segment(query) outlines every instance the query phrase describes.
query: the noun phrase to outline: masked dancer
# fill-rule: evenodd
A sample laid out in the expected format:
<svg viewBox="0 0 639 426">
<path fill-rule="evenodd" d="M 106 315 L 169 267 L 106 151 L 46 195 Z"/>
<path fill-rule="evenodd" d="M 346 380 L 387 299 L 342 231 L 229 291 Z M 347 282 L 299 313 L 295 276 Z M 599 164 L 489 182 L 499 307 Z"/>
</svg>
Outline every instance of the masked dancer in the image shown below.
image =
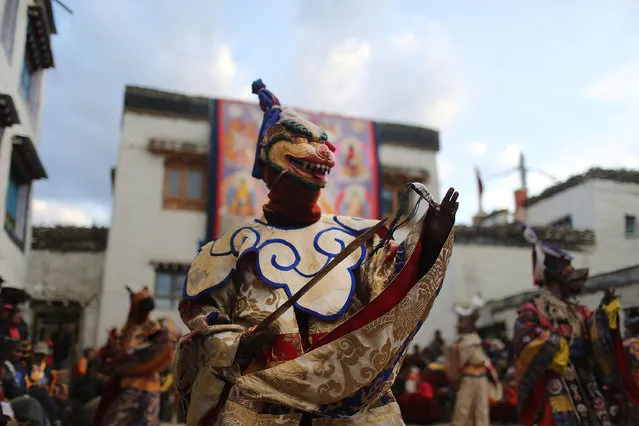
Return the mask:
<svg viewBox="0 0 639 426">
<path fill-rule="evenodd" d="M 630 372 L 630 365 L 620 336 L 618 315 L 620 304 L 613 291 L 608 291 L 597 309 L 592 311 L 574 300 L 581 292 L 588 275 L 588 269 L 575 269 L 572 265 L 573 257 L 568 253 L 538 239 L 532 228 L 524 226 L 524 236 L 533 246 L 533 263 L 534 281 L 541 289 L 540 294 L 522 306 L 518 311 L 513 343 L 515 356 L 518 408 L 520 421 L 527 426 L 536 423 L 542 426 L 559 425 L 613 425 L 605 390 L 620 389 L 633 401 L 638 401 L 639 389 Z"/>
<path fill-rule="evenodd" d="M 390 241 L 391 234 L 376 221 L 322 214 L 317 201 L 335 164 L 334 147 L 325 131 L 284 106 L 258 79 L 251 88 L 259 98 L 264 117 L 257 143 L 253 177 L 263 180 L 270 192 L 261 218 L 226 233 L 203 247 L 191 265 L 179 310 L 191 333 L 182 338 L 173 364 L 177 389 L 189 401 L 188 425 L 236 424 L 285 425 L 377 425 L 404 424 L 390 388 L 414 335 L 426 319 L 443 280 L 452 247 L 452 235 L 458 196 L 451 187 L 441 204 L 435 203 L 422 185 L 410 186 L 432 205 L 424 218 L 401 245 Z M 326 274 L 319 284 L 298 294 L 305 285 L 311 285 Z M 390 232 L 401 225 L 398 218 L 388 226 Z M 402 207 L 406 208 L 409 193 L 404 194 Z M 273 321 L 267 329 L 263 323 L 268 318 Z M 294 300 L 292 309 L 286 308 Z"/>
<path fill-rule="evenodd" d="M 490 426 L 489 399 L 500 400 L 502 396 L 502 386 L 496 371 L 489 358 L 483 349 L 482 340 L 477 331 L 476 324 L 479 314 L 479 309 L 485 304 L 479 296 L 474 296 L 470 306 L 455 305 L 455 311 L 458 317 L 458 323 L 457 327 L 459 336 L 457 341 L 447 349 L 447 363 L 451 380 L 456 383 L 457 391 L 452 424 L 456 426 Z"/>
<path fill-rule="evenodd" d="M 160 395 L 161 387 L 159 373 L 170 364 L 172 356 L 171 332 L 149 317 L 155 306 L 154 301 L 146 287 L 137 293 L 130 290 L 130 309 L 126 324 L 119 333 L 111 335 L 108 352 L 110 357 L 110 377 L 93 419 L 93 426 L 124 426 L 145 425 L 150 426 L 159 425 Z"/>
</svg>

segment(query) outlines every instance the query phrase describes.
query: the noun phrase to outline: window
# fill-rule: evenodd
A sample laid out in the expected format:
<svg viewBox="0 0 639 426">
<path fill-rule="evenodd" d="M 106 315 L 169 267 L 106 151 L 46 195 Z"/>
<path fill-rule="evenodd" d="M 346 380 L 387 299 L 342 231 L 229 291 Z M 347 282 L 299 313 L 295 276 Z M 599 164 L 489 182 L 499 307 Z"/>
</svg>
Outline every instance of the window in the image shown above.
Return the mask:
<svg viewBox="0 0 639 426">
<path fill-rule="evenodd" d="M 5 51 L 9 64 L 11 64 L 13 56 L 14 43 L 18 6 L 19 0 L 6 0 L 3 15 L 2 22 L 0 28 L 0 41 Z"/>
<path fill-rule="evenodd" d="M 186 277 L 186 271 L 181 271 L 177 272 L 172 270 L 158 269 L 156 271 L 155 288 L 154 295 L 156 306 L 160 309 L 177 309 L 180 298 L 181 298 L 182 290 Z"/>
<path fill-rule="evenodd" d="M 31 91 L 32 75 L 30 66 L 28 60 L 25 55 L 25 57 L 23 60 L 23 66 L 21 71 L 20 80 L 20 87 L 23 94 L 26 100 L 29 101 L 31 96 Z"/>
<path fill-rule="evenodd" d="M 559 219 L 551 223 L 551 227 L 556 228 L 571 228 L 573 227 L 572 223 L 572 219 L 571 215 L 566 215 L 566 216 Z"/>
<path fill-rule="evenodd" d="M 9 177 L 6 196 L 4 226 L 5 229 L 12 239 L 22 247 L 24 244 L 27 218 L 28 214 L 28 203 L 30 188 L 30 181 L 23 176 L 15 164 L 12 164 Z"/>
<path fill-rule="evenodd" d="M 41 71 L 32 72 L 28 59 L 25 57 L 24 59 L 20 77 L 20 89 L 28 104 L 34 119 L 37 119 L 39 115 L 40 95 L 40 90 L 42 75 Z"/>
<path fill-rule="evenodd" d="M 380 209 L 382 217 L 387 217 L 392 218 L 396 213 L 399 207 L 399 203 L 400 195 L 403 189 L 404 188 L 399 187 L 389 186 L 383 186 L 381 193 L 381 204 Z"/>
<path fill-rule="evenodd" d="M 200 210 L 205 210 L 206 204 L 206 170 L 201 160 L 194 160 L 176 159 L 168 158 L 165 163 L 164 194 L 164 200 L 163 205 L 165 209 Z"/>
<path fill-rule="evenodd" d="M 631 237 L 636 235 L 636 216 L 632 215 L 625 215 L 625 234 L 627 237 Z"/>
</svg>

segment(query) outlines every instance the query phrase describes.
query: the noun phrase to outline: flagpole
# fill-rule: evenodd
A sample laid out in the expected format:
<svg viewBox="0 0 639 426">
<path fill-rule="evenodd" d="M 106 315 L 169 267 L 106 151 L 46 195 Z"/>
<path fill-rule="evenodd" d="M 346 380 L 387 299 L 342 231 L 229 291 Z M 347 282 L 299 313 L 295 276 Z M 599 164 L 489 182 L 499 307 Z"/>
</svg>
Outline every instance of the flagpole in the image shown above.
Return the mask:
<svg viewBox="0 0 639 426">
<path fill-rule="evenodd" d="M 482 181 L 480 172 L 479 167 L 475 166 L 476 175 L 478 188 L 478 206 L 479 208 L 478 213 L 479 217 L 484 215 L 483 202 L 483 181 Z"/>
</svg>

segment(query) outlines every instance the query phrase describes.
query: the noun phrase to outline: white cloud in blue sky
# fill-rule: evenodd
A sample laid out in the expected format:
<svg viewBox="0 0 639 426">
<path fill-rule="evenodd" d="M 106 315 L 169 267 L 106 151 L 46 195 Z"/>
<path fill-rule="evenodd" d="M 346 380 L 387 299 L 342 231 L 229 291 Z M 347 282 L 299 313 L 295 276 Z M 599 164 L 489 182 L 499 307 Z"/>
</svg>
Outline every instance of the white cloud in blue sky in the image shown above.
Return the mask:
<svg viewBox="0 0 639 426">
<path fill-rule="evenodd" d="M 56 7 L 59 31 L 53 43 L 57 68 L 48 75 L 41 152 L 51 180 L 37 185 L 36 197 L 41 207 L 34 215 L 37 222 L 109 223 L 110 195 L 109 168 L 116 164 L 124 86 L 134 84 L 214 97 L 250 98 L 250 81 L 261 76 L 286 104 L 325 111 L 433 126 L 441 131 L 440 173 L 443 186 L 454 186 L 461 191 L 460 221 L 469 221 L 477 207 L 474 166 L 478 165 L 486 177 L 514 166 L 522 149 L 530 166 L 562 179 L 595 165 L 609 167 L 639 167 L 639 156 L 639 2 L 631 0 L 457 1 L 344 0 L 259 2 L 244 0 L 229 1 L 113 0 L 109 2 L 65 0 L 75 13 L 71 17 Z M 485 209 L 510 207 L 518 182 L 515 173 L 510 177 L 485 181 Z M 534 194 L 553 182 L 540 174 L 531 174 L 528 184 Z"/>
</svg>

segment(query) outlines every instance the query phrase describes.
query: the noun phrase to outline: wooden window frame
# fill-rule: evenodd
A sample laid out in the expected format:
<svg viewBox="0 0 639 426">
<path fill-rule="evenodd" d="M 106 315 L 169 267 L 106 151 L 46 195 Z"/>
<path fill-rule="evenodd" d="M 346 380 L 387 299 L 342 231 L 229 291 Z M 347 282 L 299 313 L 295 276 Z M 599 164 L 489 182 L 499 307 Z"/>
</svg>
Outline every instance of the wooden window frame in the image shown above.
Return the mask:
<svg viewBox="0 0 639 426">
<path fill-rule="evenodd" d="M 4 222 L 4 228 L 11 241 L 22 251 L 24 251 L 28 225 L 30 204 L 29 202 L 31 193 L 31 181 L 21 167 L 19 163 L 12 158 L 10 165 L 9 175 L 7 181 L 7 194 L 5 194 Z M 15 218 L 9 215 L 7 198 L 8 194 L 9 182 L 13 178 L 18 190 L 18 197 Z"/>
<path fill-rule="evenodd" d="M 396 213 L 399 207 L 399 200 L 401 192 L 404 190 L 404 187 L 397 185 L 382 185 L 382 191 L 390 191 L 393 195 L 392 208 L 393 212 L 387 212 L 381 211 L 381 205 L 380 208 L 380 213 L 383 217 L 388 216 L 392 218 Z"/>
<path fill-rule="evenodd" d="M 427 184 L 429 180 L 429 173 L 426 171 L 408 171 L 391 167 L 384 168 L 382 165 L 382 191 L 385 190 L 393 192 L 393 212 L 386 212 L 382 211 L 381 192 L 380 195 L 380 213 L 383 218 L 388 215 L 392 218 L 397 213 L 399 206 L 399 201 L 400 195 L 404 190 L 409 182 L 413 182 L 415 181 Z"/>
<path fill-rule="evenodd" d="M 155 268 L 155 278 L 153 290 L 155 299 L 159 309 L 166 310 L 166 309 L 173 310 L 177 309 L 182 296 L 183 282 L 178 282 L 178 275 L 186 275 L 186 270 L 178 270 L 170 268 Z M 171 294 L 158 294 L 158 278 L 160 274 L 168 274 L 171 278 Z M 166 307 L 162 302 L 162 306 L 159 306 L 160 301 L 169 301 L 169 307 Z"/>
<path fill-rule="evenodd" d="M 624 233 L 627 238 L 635 238 L 637 235 L 637 217 L 634 215 L 626 214 L 624 217 Z M 630 226 L 632 226 L 632 230 L 628 230 Z"/>
<path fill-rule="evenodd" d="M 198 156 L 193 156 L 182 155 L 178 156 L 166 156 L 164 163 L 163 200 L 163 208 L 169 210 L 181 210 L 202 211 L 206 211 L 207 191 L 207 173 L 206 160 Z M 198 169 L 202 172 L 201 194 L 199 199 L 191 199 L 186 197 L 187 174 L 190 169 Z M 180 171 L 180 183 L 178 195 L 169 194 L 169 181 L 170 171 Z"/>
</svg>

